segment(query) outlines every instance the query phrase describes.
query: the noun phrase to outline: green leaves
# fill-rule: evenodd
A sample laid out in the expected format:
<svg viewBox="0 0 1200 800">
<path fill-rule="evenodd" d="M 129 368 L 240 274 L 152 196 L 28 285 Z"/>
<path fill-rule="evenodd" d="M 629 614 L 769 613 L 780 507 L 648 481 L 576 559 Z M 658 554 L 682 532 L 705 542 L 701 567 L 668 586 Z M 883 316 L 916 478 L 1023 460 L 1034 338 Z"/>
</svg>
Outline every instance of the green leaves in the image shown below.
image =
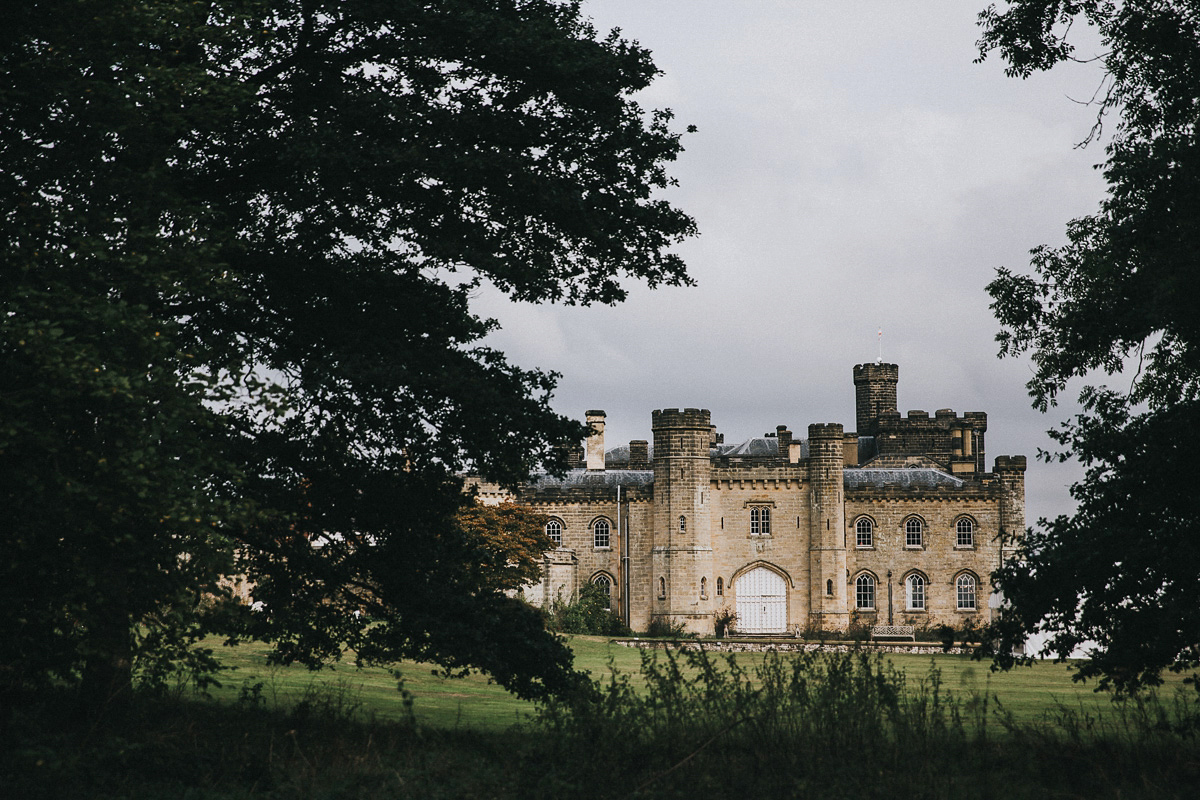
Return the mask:
<svg viewBox="0 0 1200 800">
<path fill-rule="evenodd" d="M 629 278 L 678 286 L 690 280 L 670 246 L 696 231 L 692 219 L 655 196 L 681 146 L 666 111 L 645 111 L 628 99 L 658 74 L 647 51 L 614 35 L 599 40 L 574 3 L 441 0 L 434 2 L 243 0 L 191 3 L 162 0 L 31 1 L 12 9 L 0 39 L 0 372 L 15 390 L 0 393 L 0 477 L 10 489 L 0 604 L 5 641 L 21 641 L 6 679 L 21 684 L 56 677 L 114 688 L 131 664 L 159 681 L 172 660 L 204 668 L 204 654 L 186 655 L 193 640 L 209 630 L 273 638 L 281 658 L 316 665 L 350 647 L 373 661 L 414 654 L 456 667 L 481 666 L 528 695 L 569 685 L 569 659 L 532 613 L 499 591 L 529 571 L 480 570 L 478 542 L 456 524 L 465 469 L 512 485 L 584 433 L 581 426 L 550 411 L 555 375 L 519 368 L 479 342 L 495 324 L 471 313 L 470 292 L 485 279 L 527 301 L 617 302 Z M 270 612 L 256 615 L 223 607 L 235 559 Z M 367 609 L 377 622 L 370 630 L 353 612 Z"/>
<path fill-rule="evenodd" d="M 1033 249 L 1030 276 L 1002 269 L 989 287 L 993 309 L 1005 329 L 998 335 L 1002 356 L 1030 352 L 1035 366 L 1028 387 L 1035 406 L 1044 411 L 1074 378 L 1114 377 L 1119 389 L 1086 386 L 1079 395 L 1084 412 L 1050 435 L 1067 453 L 1078 457 L 1088 471 L 1071 490 L 1079 505 L 1075 513 L 1040 523 L 1021 544 L 1022 562 L 1003 566 L 996 578 L 1012 606 L 1001 621 L 1002 649 L 1019 644 L 1030 631 L 1049 632 L 1048 651 L 1064 657 L 1083 642 L 1099 643 L 1082 677 L 1098 676 L 1124 690 L 1155 681 L 1158 670 L 1199 666 L 1200 621 L 1191 611 L 1191 590 L 1200 580 L 1200 552 L 1190 545 L 1200 527 L 1200 513 L 1186 484 L 1190 470 L 1183 453 L 1196 449 L 1196 410 L 1200 405 L 1200 262 L 1200 16 L 1195 2 L 1118 3 L 1033 0 L 982 13 L 981 56 L 998 49 L 1013 74 L 1026 76 L 1072 56 L 1067 39 L 1072 24 L 1089 22 L 1103 38 L 1106 81 L 1098 100 L 1098 127 L 1106 114 L 1120 115 L 1103 167 L 1110 191 L 1096 214 L 1068 223 L 1066 246 Z"/>
</svg>

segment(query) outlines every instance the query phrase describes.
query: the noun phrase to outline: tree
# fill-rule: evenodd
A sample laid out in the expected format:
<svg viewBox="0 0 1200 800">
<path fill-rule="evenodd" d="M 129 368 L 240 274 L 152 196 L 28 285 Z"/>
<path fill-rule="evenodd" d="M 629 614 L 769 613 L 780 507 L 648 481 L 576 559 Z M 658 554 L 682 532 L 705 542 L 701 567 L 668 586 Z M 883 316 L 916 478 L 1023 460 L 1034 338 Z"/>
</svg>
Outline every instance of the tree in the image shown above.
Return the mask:
<svg viewBox="0 0 1200 800">
<path fill-rule="evenodd" d="M 1085 467 L 1085 478 L 1071 488 L 1078 510 L 1038 524 L 1020 543 L 1020 561 L 1003 566 L 995 577 L 1011 606 L 1000 619 L 1001 653 L 1037 630 L 1050 634 L 1045 651 L 1063 657 L 1090 641 L 1090 657 L 1078 674 L 1124 690 L 1158 682 L 1161 669 L 1187 670 L 1200 665 L 1200 609 L 1193 594 L 1200 583 L 1200 510 L 1191 479 L 1200 412 L 1200 317 L 1195 308 L 1200 289 L 1200 144 L 1196 132 L 1200 107 L 1200 3 L 1183 1 L 1134 3 L 1021 0 L 998 12 L 993 5 L 981 14 L 980 58 L 998 50 L 1010 75 L 1024 77 L 1076 56 L 1068 37 L 1074 23 L 1094 25 L 1103 43 L 1104 82 L 1096 96 L 1097 120 L 1089 140 L 1100 134 L 1109 116 L 1117 118 L 1102 166 L 1109 190 L 1097 214 L 1068 223 L 1066 245 L 1032 250 L 1032 275 L 1002 269 L 988 289 L 1003 330 L 999 337 L 1002 356 L 1031 352 L 1035 371 L 1027 387 L 1036 406 L 1045 412 L 1073 379 L 1116 378 L 1116 387 L 1087 385 L 1080 394 L 1082 412 L 1050 434 L 1063 450 L 1059 457 L 1076 456 Z"/>
<path fill-rule="evenodd" d="M 599 39 L 574 2 L 543 0 L 207 0 L 32 0 L 9 9 L 0 39 L 0 260 L 0 478 L 6 488 L 0 592 L 0 683 L 12 690 L 55 679 L 77 681 L 94 708 L 126 693 L 134 670 L 152 682 L 181 663 L 203 675 L 214 663 L 198 639 L 212 632 L 271 639 L 277 659 L 318 666 L 349 651 L 362 662 L 418 657 L 455 669 L 477 666 L 525 697 L 569 690 L 577 681 L 567 650 L 543 630 L 537 612 L 502 594 L 503 579 L 478 567 L 479 542 L 461 523 L 463 471 L 473 470 L 512 485 L 584 432 L 548 408 L 555 375 L 518 368 L 480 341 L 496 324 L 470 313 L 470 294 L 486 280 L 523 302 L 617 303 L 628 279 L 676 285 L 690 282 L 671 245 L 695 232 L 693 220 L 654 195 L 681 146 L 666 111 L 646 112 L 629 98 L 658 74 L 647 51 L 614 33 Z M 224 575 L 247 575 L 264 614 L 231 605 Z"/>
<path fill-rule="evenodd" d="M 466 537 L 477 545 L 479 555 L 471 561 L 480 573 L 475 583 L 500 591 L 516 591 L 540 580 L 542 573 L 542 558 L 545 552 L 556 546 L 543 529 L 548 519 L 545 515 L 511 502 L 505 502 L 497 505 L 473 504 L 466 506 L 459 511 L 457 520 Z"/>
</svg>

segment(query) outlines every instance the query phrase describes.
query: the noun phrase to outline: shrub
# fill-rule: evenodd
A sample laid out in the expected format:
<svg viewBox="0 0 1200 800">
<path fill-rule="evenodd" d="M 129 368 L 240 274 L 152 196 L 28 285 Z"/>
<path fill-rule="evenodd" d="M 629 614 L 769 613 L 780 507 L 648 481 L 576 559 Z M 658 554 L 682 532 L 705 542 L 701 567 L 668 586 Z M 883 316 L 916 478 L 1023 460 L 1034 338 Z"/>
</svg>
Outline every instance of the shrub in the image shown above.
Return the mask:
<svg viewBox="0 0 1200 800">
<path fill-rule="evenodd" d="M 734 632 L 738 616 L 734 610 L 726 606 L 718 610 L 714 616 L 714 633 L 717 638 L 722 638 Z"/>
<path fill-rule="evenodd" d="M 669 638 L 673 639 L 688 638 L 694 638 L 694 634 L 688 632 L 684 623 L 680 621 L 672 621 L 664 617 L 654 616 L 651 620 L 647 628 L 645 635 L 652 638 Z"/>
<path fill-rule="evenodd" d="M 551 630 L 562 633 L 590 635 L 621 636 L 630 634 L 630 630 L 617 615 L 610 610 L 610 597 L 598 586 L 590 582 L 581 586 L 576 598 L 570 602 L 565 602 L 560 595 L 551 604 L 548 610 L 547 627 Z"/>
</svg>

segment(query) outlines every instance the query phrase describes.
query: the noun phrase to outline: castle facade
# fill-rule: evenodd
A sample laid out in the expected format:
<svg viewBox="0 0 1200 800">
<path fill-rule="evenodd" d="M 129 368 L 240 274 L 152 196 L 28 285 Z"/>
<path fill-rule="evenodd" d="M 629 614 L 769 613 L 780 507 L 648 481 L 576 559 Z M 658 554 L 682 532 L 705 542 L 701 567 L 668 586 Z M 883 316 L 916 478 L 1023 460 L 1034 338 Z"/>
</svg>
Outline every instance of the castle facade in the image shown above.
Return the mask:
<svg viewBox="0 0 1200 800">
<path fill-rule="evenodd" d="M 857 430 L 847 433 L 841 424 L 812 424 L 802 440 L 781 424 L 772 434 L 726 445 L 705 409 L 667 409 L 652 411 L 652 441 L 636 441 L 605 451 L 603 411 L 587 412 L 591 431 L 584 455 L 564 478 L 538 477 L 514 498 L 548 516 L 546 531 L 558 546 L 547 554 L 541 583 L 525 591 L 535 605 L 573 596 L 583 581 L 597 584 L 609 595 L 612 609 L 636 630 L 645 630 L 655 617 L 709 635 L 719 610 L 736 611 L 739 634 L 786 634 L 805 627 L 844 631 L 850 624 L 937 625 L 987 622 L 994 601 L 989 575 L 1009 555 L 1006 535 L 1024 532 L 1024 456 L 999 456 L 989 470 L 985 458 L 986 413 L 897 411 L 898 365 L 871 362 L 853 367 Z M 483 501 L 502 499 L 482 486 Z"/>
</svg>

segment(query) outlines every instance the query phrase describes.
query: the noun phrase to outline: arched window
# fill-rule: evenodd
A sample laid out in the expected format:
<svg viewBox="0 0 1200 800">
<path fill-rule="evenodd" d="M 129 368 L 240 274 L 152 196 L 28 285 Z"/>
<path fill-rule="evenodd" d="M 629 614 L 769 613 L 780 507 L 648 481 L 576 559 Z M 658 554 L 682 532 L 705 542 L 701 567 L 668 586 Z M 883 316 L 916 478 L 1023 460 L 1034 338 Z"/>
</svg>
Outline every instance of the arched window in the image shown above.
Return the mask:
<svg viewBox="0 0 1200 800">
<path fill-rule="evenodd" d="M 912 517 L 905 521 L 906 546 L 911 547 L 921 547 L 923 538 L 923 523 L 921 519 L 916 517 Z"/>
<path fill-rule="evenodd" d="M 855 586 L 855 598 L 856 608 L 860 610 L 874 610 L 875 606 L 875 592 L 876 586 L 874 577 L 869 574 L 863 574 L 856 579 Z"/>
<path fill-rule="evenodd" d="M 605 519 L 598 519 L 593 523 L 594 545 L 595 548 L 606 548 L 610 547 L 610 523 Z"/>
<path fill-rule="evenodd" d="M 722 577 L 718 577 L 716 581 L 716 596 L 723 596 L 724 585 Z"/>
<path fill-rule="evenodd" d="M 700 583 L 700 593 L 701 597 L 707 597 L 707 578 L 702 576 Z"/>
<path fill-rule="evenodd" d="M 856 533 L 856 546 L 861 547 L 874 547 L 873 530 L 874 526 L 873 521 L 869 518 L 864 517 L 857 520 L 855 527 Z"/>
<path fill-rule="evenodd" d="M 956 582 L 957 604 L 958 610 L 976 610 L 976 580 L 974 576 L 969 574 L 963 574 L 958 577 Z"/>
<path fill-rule="evenodd" d="M 906 609 L 914 611 L 925 610 L 926 606 L 925 589 L 925 578 L 919 574 L 913 574 L 908 577 L 905 582 L 906 594 Z"/>
<path fill-rule="evenodd" d="M 608 606 L 611 610 L 611 599 L 612 583 L 610 578 L 604 574 L 599 574 L 592 579 L 592 583 L 598 587 L 603 593 L 608 602 Z"/>
<path fill-rule="evenodd" d="M 974 532 L 975 526 L 973 521 L 968 518 L 960 518 L 956 524 L 956 546 L 963 547 L 974 547 Z"/>
<path fill-rule="evenodd" d="M 828 597 L 833 595 L 833 583 L 832 579 L 827 579 L 826 593 Z"/>
<path fill-rule="evenodd" d="M 770 507 L 753 507 L 750 509 L 751 515 L 751 535 L 759 535 L 766 536 L 771 534 Z"/>
<path fill-rule="evenodd" d="M 680 532 L 686 532 L 686 517 L 680 514 L 679 521 L 679 528 Z"/>
<path fill-rule="evenodd" d="M 562 542 L 562 533 L 563 527 L 560 521 L 552 519 L 546 523 L 545 530 L 546 533 L 556 546 L 561 546 Z"/>
<path fill-rule="evenodd" d="M 666 599 L 666 592 L 665 577 L 660 576 L 658 580 L 659 586 L 659 599 Z"/>
</svg>

